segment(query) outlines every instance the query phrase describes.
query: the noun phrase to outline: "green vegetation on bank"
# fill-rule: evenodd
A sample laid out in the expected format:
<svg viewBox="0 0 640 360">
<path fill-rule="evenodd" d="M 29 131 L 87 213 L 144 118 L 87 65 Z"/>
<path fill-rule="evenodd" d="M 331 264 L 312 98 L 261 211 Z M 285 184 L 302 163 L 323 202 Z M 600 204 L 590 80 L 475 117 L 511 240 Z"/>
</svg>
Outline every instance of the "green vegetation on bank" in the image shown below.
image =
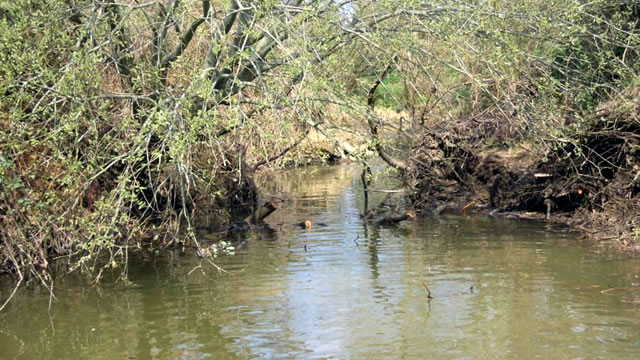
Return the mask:
<svg viewBox="0 0 640 360">
<path fill-rule="evenodd" d="M 433 195 L 451 190 L 470 191 L 471 175 L 496 193 L 489 198 L 495 207 L 542 210 L 552 200 L 558 210 L 579 211 L 600 228 L 616 217 L 613 234 L 629 245 L 636 242 L 640 225 L 638 218 L 640 123 L 637 91 L 640 49 L 640 6 L 626 1 L 498 1 L 259 1 L 136 1 L 56 0 L 45 2 L 18 0 L 0 3 L 0 272 L 50 283 L 52 258 L 68 258 L 69 268 L 91 272 L 98 280 L 104 267 L 120 267 L 126 276 L 126 262 L 131 250 L 146 246 L 168 246 L 178 241 L 198 245 L 192 228 L 204 219 L 224 229 L 229 206 L 253 204 L 259 198 L 251 177 L 258 168 L 291 162 L 307 137 L 320 134 L 340 150 L 363 159 L 367 151 L 355 151 L 344 146 L 343 134 L 377 152 L 413 187 L 415 204 L 435 206 Z M 518 188 L 527 171 L 503 169 L 481 176 L 482 148 L 526 146 L 532 169 L 554 175 L 548 184 L 530 183 Z M 578 200 L 567 195 L 579 190 L 586 194 Z M 626 215 L 608 216 L 615 209 L 624 209 Z M 521 192 L 535 196 L 507 197 Z"/>
</svg>

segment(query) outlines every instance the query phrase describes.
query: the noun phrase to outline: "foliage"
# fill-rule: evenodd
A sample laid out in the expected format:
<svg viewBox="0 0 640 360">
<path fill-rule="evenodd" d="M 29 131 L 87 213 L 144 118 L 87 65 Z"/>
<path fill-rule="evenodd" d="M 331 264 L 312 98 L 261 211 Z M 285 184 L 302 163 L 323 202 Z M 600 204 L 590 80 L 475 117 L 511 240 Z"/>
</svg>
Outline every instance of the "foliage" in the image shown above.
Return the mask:
<svg viewBox="0 0 640 360">
<path fill-rule="evenodd" d="M 173 241 L 175 233 L 192 234 L 194 215 L 256 201 L 257 195 L 250 174 L 258 167 L 285 158 L 312 131 L 330 135 L 340 128 L 363 140 L 391 165 L 409 174 L 403 151 L 390 152 L 388 142 L 402 139 L 408 149 L 424 139 L 415 135 L 432 121 L 455 127 L 467 119 L 487 119 L 497 125 L 483 131 L 499 143 L 525 138 L 546 147 L 577 140 L 588 112 L 637 84 L 639 6 L 617 1 L 418 1 L 219 1 L 54 0 L 42 3 L 20 0 L 0 3 L 0 217 L 0 270 L 49 282 L 49 260 L 55 256 L 72 256 L 74 265 L 99 275 L 102 266 L 123 266 L 130 249 L 141 246 L 146 235 L 154 247 Z M 407 110 L 412 133 L 395 134 L 403 126 L 375 106 Z M 557 126 L 571 119 L 572 126 Z"/>
</svg>

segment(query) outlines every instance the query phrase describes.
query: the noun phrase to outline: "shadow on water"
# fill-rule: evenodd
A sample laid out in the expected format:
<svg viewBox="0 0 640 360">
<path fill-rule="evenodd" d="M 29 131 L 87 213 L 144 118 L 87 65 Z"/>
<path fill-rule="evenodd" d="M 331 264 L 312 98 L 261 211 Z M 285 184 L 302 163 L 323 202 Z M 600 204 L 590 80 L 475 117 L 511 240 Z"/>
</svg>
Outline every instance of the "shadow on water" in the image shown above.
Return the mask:
<svg viewBox="0 0 640 360">
<path fill-rule="evenodd" d="M 37 359 L 79 358 L 102 359 L 370 358 L 590 358 L 636 358 L 640 352 L 640 262 L 613 254 L 604 254 L 592 244 L 583 243 L 572 233 L 556 229 L 546 229 L 543 224 L 486 218 L 482 216 L 445 216 L 438 218 L 422 218 L 393 227 L 380 227 L 363 224 L 360 215 L 364 205 L 359 169 L 349 167 L 296 169 L 258 179 L 263 196 L 283 198 L 283 206 L 267 219 L 267 225 L 261 231 L 239 235 L 237 254 L 214 259 L 228 272 L 220 273 L 202 259 L 177 253 L 148 255 L 131 262 L 130 276 L 134 285 L 128 288 L 107 283 L 100 289 L 88 287 L 70 277 L 56 287 L 56 299 L 49 313 L 47 293 L 24 289 L 0 317 L 0 358 Z M 303 229 L 293 225 L 305 219 L 328 225 Z M 383 194 L 371 193 L 370 207 L 380 201 Z M 434 299 L 427 299 L 426 284 Z"/>
</svg>

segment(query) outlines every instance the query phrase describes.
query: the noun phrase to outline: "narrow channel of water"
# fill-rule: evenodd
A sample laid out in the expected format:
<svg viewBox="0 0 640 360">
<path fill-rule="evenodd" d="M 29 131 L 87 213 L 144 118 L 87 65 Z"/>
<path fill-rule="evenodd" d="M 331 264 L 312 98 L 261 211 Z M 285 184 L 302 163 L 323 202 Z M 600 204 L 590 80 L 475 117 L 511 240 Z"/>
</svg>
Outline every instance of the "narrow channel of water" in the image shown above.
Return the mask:
<svg viewBox="0 0 640 360">
<path fill-rule="evenodd" d="M 244 359 L 248 358 L 459 359 L 543 358 L 548 359 L 640 359 L 640 261 L 605 252 L 568 232 L 546 229 L 544 224 L 487 218 L 483 216 L 444 216 L 437 218 L 423 218 L 394 227 L 365 226 L 358 217 L 363 203 L 358 171 L 350 166 L 287 171 L 266 182 L 264 193 L 287 197 L 284 206 L 268 219 L 270 230 L 247 235 L 245 244 L 233 255 L 215 259 L 229 273 L 219 274 L 204 261 L 190 256 L 166 255 L 138 260 L 131 265 L 130 277 L 135 285 L 129 288 L 105 284 L 102 289 L 89 288 L 71 279 L 65 279 L 56 288 L 56 299 L 48 313 L 48 293 L 22 290 L 0 316 L 0 359 Z M 328 224 L 305 230 L 291 224 L 305 219 Z M 434 299 L 428 300 L 425 285 L 431 290 Z M 2 288 L 1 297 L 5 297 L 11 289 Z"/>
</svg>

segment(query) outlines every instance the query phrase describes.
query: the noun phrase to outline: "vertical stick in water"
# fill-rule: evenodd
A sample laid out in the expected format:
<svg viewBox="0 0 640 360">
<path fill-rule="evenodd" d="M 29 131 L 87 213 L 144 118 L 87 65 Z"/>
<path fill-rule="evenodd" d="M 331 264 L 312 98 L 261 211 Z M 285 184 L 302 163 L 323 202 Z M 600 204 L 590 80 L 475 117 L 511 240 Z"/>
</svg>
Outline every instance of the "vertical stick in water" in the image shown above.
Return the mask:
<svg viewBox="0 0 640 360">
<path fill-rule="evenodd" d="M 364 198 L 364 209 L 363 214 L 366 214 L 368 210 L 368 181 L 367 176 L 371 175 L 371 169 L 366 163 L 361 174 L 361 179 L 363 184 Z"/>
</svg>

